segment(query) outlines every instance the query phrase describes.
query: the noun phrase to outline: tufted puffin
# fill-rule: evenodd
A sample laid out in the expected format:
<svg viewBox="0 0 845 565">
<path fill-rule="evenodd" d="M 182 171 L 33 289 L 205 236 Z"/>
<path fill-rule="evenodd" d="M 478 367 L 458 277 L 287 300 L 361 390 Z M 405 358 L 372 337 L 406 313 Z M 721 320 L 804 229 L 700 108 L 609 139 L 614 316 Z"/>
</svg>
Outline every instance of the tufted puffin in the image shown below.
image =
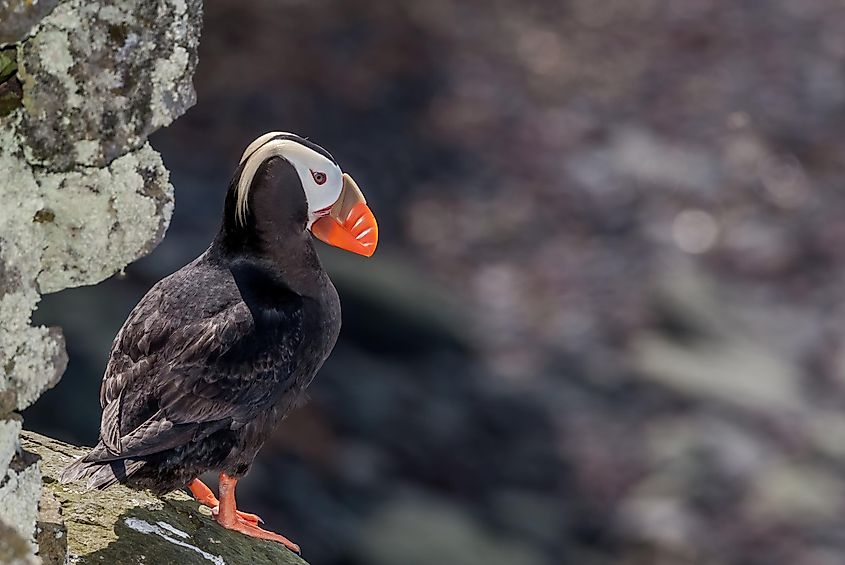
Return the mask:
<svg viewBox="0 0 845 565">
<path fill-rule="evenodd" d="M 376 221 L 359 187 L 324 148 L 294 134 L 274 131 L 258 138 L 245 150 L 227 192 L 221 229 L 206 251 L 194 261 L 155 284 L 132 311 L 114 341 L 100 391 L 102 413 L 99 441 L 93 449 L 64 469 L 62 483 L 86 479 L 88 488 L 104 489 L 116 483 L 161 494 L 186 487 L 199 502 L 210 507 L 219 525 L 254 537 L 276 541 L 299 553 L 299 547 L 283 536 L 261 528 L 258 516 L 236 509 L 235 485 L 247 472 L 263 443 L 298 401 L 334 347 L 341 324 L 340 299 L 318 257 L 311 235 L 329 244 L 368 257 L 374 253 L 378 237 Z M 197 476 L 208 471 L 219 472 L 219 499 Z"/>
</svg>

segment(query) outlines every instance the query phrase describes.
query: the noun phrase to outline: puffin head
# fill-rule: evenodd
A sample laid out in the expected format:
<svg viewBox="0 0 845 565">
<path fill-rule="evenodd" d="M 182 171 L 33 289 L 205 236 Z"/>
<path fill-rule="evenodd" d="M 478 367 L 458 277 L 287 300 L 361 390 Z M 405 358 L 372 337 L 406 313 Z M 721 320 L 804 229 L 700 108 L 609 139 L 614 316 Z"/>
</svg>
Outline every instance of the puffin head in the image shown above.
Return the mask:
<svg viewBox="0 0 845 565">
<path fill-rule="evenodd" d="M 230 193 L 233 219 L 239 228 L 249 228 L 259 215 L 272 225 L 284 223 L 300 226 L 327 244 L 368 257 L 373 256 L 378 240 L 378 226 L 362 192 L 350 175 L 342 171 L 332 156 L 323 148 L 295 134 L 284 132 L 270 132 L 254 140 L 244 152 Z"/>
</svg>

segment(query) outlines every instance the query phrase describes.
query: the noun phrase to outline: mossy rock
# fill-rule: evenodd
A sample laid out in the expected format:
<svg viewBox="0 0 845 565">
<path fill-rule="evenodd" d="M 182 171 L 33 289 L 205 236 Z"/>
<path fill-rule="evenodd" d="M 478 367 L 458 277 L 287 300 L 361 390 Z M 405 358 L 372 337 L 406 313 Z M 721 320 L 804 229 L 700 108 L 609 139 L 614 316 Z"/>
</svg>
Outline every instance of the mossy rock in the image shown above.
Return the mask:
<svg viewBox="0 0 845 565">
<path fill-rule="evenodd" d="M 103 491 L 86 491 L 82 484 L 61 485 L 57 480 L 63 468 L 75 458 L 83 454 L 86 450 L 25 430 L 20 437 L 23 448 L 40 456 L 45 491 L 59 502 L 66 532 L 69 563 L 122 565 L 126 564 L 151 565 L 170 563 L 185 565 L 231 565 L 246 564 L 253 565 L 274 564 L 307 565 L 304 561 L 279 544 L 251 538 L 223 529 L 212 520 L 209 511 L 181 492 L 156 497 L 145 491 L 135 491 L 119 485 Z"/>
</svg>

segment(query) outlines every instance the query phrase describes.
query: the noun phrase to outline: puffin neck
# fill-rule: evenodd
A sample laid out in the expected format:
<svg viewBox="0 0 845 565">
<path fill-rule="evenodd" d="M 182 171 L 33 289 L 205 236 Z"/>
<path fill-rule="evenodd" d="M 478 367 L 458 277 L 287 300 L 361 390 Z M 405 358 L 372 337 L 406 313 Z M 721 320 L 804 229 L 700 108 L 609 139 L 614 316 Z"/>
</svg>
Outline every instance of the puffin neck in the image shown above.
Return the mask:
<svg viewBox="0 0 845 565">
<path fill-rule="evenodd" d="M 324 283 L 325 274 L 314 246 L 311 235 L 306 228 L 307 205 L 296 170 L 285 159 L 275 158 L 267 161 L 259 170 L 251 187 L 250 202 L 245 221 L 239 221 L 236 212 L 237 192 L 237 175 L 230 185 L 224 209 L 223 224 L 211 247 L 210 259 L 227 268 L 248 263 L 268 272 L 268 276 L 278 279 L 295 292 L 304 296 L 310 296 L 320 292 Z"/>
<path fill-rule="evenodd" d="M 265 234 L 258 232 L 247 234 L 230 234 L 223 227 L 211 246 L 209 258 L 222 267 L 234 272 L 247 266 L 254 272 L 263 272 L 267 278 L 273 279 L 279 284 L 302 296 L 317 297 L 325 284 L 326 276 L 309 233 L 290 234 L 286 237 L 277 233 Z"/>
</svg>

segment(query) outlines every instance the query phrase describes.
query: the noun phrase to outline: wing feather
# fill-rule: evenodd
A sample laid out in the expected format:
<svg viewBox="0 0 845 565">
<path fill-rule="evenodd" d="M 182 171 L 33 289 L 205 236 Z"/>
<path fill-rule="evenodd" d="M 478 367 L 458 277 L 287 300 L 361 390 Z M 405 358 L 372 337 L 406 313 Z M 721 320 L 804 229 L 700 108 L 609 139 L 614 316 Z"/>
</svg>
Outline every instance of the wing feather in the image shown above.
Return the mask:
<svg viewBox="0 0 845 565">
<path fill-rule="evenodd" d="M 294 369 L 295 352 L 301 342 L 303 317 L 300 297 L 294 295 L 272 314 L 275 323 L 258 327 L 253 313 L 237 294 L 218 304 L 197 303 L 191 311 L 191 304 L 173 304 L 184 298 L 178 289 L 168 288 L 168 279 L 164 279 L 150 291 L 132 312 L 116 337 L 101 389 L 102 420 L 101 433 L 104 449 L 92 451 L 93 460 L 103 461 L 147 455 L 175 447 L 224 426 L 241 424 L 265 409 L 288 384 Z M 174 316 L 174 309 L 183 316 Z"/>
</svg>

